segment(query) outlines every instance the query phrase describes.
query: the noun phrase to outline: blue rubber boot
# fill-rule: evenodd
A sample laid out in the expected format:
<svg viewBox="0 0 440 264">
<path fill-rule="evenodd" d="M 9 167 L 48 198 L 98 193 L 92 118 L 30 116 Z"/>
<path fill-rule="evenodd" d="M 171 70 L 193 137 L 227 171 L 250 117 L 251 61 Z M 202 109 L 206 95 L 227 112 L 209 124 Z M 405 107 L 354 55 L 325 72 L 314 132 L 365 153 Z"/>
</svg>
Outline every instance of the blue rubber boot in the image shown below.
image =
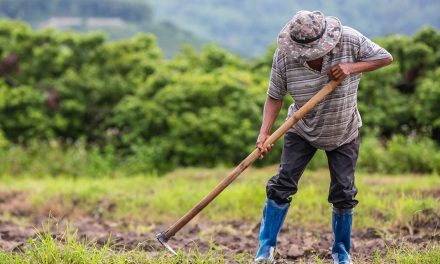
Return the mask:
<svg viewBox="0 0 440 264">
<path fill-rule="evenodd" d="M 332 248 L 332 257 L 335 264 L 351 264 L 350 251 L 351 244 L 350 242 L 352 221 L 353 209 L 343 209 L 333 208 L 332 219 L 332 223 L 334 238 L 334 242 Z"/>
<path fill-rule="evenodd" d="M 275 250 L 277 241 L 277 237 L 282 225 L 288 210 L 290 203 L 285 203 L 279 204 L 271 199 L 267 198 L 265 204 L 263 215 L 260 227 L 259 240 L 259 248 L 255 258 L 255 263 L 273 263 L 274 261 Z"/>
</svg>

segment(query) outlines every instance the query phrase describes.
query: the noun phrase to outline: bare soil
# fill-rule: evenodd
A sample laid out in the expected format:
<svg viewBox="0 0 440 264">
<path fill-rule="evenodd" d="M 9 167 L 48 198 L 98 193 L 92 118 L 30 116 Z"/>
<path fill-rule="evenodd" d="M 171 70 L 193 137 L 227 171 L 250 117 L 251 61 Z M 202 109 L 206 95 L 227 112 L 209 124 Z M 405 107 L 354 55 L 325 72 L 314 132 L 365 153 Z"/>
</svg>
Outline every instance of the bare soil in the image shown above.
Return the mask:
<svg viewBox="0 0 440 264">
<path fill-rule="evenodd" d="M 188 252 L 193 250 L 195 246 L 203 253 L 209 250 L 211 238 L 216 248 L 221 250 L 224 256 L 232 262 L 233 256 L 240 253 L 254 254 L 257 248 L 257 237 L 259 225 L 237 221 L 221 223 L 213 223 L 201 222 L 187 226 L 169 242 L 172 247 Z M 440 219 L 436 216 L 429 218 L 431 222 L 415 222 L 410 228 L 404 227 L 394 230 L 367 229 L 353 231 L 352 240 L 353 245 L 352 254 L 355 260 L 369 261 L 376 252 L 384 254 L 388 248 L 408 246 L 422 249 L 428 245 L 440 241 L 440 232 L 436 230 Z M 137 248 L 145 251 L 152 256 L 156 255 L 163 249 L 155 239 L 155 234 L 166 229 L 166 226 L 156 226 L 149 232 L 134 231 L 136 224 L 124 222 L 112 222 L 92 217 L 69 221 L 70 230 L 78 229 L 78 238 L 88 243 L 95 243 L 99 246 L 105 245 L 110 239 L 111 246 L 116 249 L 127 250 Z M 287 224 L 281 231 L 278 248 L 279 256 L 283 262 L 292 263 L 300 259 L 309 262 L 313 262 L 315 256 L 322 258 L 330 259 L 330 249 L 332 241 L 332 235 L 331 230 L 313 229 L 305 229 Z M 41 226 L 37 225 L 33 226 L 1 221 L 0 226 L 0 249 L 10 251 L 22 251 L 29 238 L 36 237 Z M 64 220 L 56 224 L 52 218 L 51 233 L 55 236 L 62 236 L 68 222 Z M 39 224 L 47 224 L 47 219 L 40 218 Z"/>
<path fill-rule="evenodd" d="M 126 220 L 113 221 L 105 219 L 99 215 L 89 216 L 48 218 L 44 211 L 32 209 L 23 202 L 23 194 L 12 192 L 10 193 L 0 193 L 0 215 L 7 213 L 19 217 L 14 220 L 0 220 L 0 250 L 19 252 L 25 250 L 26 242 L 31 238 L 36 238 L 38 233 L 50 222 L 50 232 L 56 237 L 62 237 L 67 226 L 71 231 L 77 230 L 78 239 L 101 246 L 109 242 L 113 248 L 121 250 L 140 249 L 152 256 L 159 254 L 164 248 L 156 241 L 155 236 L 158 232 L 166 230 L 168 226 L 163 224 L 148 226 Z M 422 211 L 415 215 L 414 219 L 405 226 L 397 227 L 393 230 L 384 230 L 379 228 L 357 229 L 353 230 L 352 239 L 352 257 L 358 262 L 367 262 L 372 259 L 374 254 L 384 254 L 388 248 L 394 248 L 409 247 L 422 249 L 428 245 L 440 242 L 440 216 L 432 211 Z M 216 250 L 221 250 L 224 256 L 233 263 L 233 256 L 242 253 L 253 255 L 257 251 L 259 223 L 236 221 L 217 223 L 194 221 L 180 231 L 169 243 L 172 247 L 188 252 L 197 247 L 200 252 L 208 252 L 211 240 Z M 294 263 L 301 259 L 309 263 L 313 263 L 316 256 L 330 260 L 330 249 L 332 241 L 332 235 L 330 226 L 326 229 L 307 229 L 292 225 L 285 225 L 281 231 L 277 250 L 281 263 Z M 28 221 L 16 221 L 23 216 L 27 217 Z M 250 256 L 249 262 L 253 261 Z"/>
</svg>

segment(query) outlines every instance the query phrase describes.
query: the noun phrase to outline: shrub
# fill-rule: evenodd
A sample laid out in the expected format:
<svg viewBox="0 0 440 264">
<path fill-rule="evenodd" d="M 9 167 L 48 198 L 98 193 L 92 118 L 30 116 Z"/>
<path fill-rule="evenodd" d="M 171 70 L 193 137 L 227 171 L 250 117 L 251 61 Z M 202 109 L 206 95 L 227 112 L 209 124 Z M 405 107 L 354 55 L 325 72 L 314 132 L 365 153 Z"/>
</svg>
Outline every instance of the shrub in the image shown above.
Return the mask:
<svg viewBox="0 0 440 264">
<path fill-rule="evenodd" d="M 379 172 L 396 174 L 397 173 L 438 173 L 440 168 L 439 164 L 440 158 L 440 153 L 439 148 L 434 141 L 428 138 L 420 137 L 408 137 L 401 135 L 394 135 L 391 140 L 383 144 L 376 138 L 372 137 L 363 138 L 361 145 L 361 149 L 358 166 L 361 170 L 365 170 L 369 172 Z"/>
</svg>

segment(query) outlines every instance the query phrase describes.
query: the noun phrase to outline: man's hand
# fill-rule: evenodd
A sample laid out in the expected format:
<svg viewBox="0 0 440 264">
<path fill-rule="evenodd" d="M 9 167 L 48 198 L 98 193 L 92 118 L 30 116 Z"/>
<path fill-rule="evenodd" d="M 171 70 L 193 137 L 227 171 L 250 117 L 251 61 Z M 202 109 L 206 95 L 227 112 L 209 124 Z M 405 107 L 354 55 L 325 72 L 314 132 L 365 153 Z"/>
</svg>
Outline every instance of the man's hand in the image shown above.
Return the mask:
<svg viewBox="0 0 440 264">
<path fill-rule="evenodd" d="M 391 54 L 389 57 L 377 60 L 367 61 L 362 61 L 350 63 L 342 63 L 334 66 L 326 73 L 329 77 L 335 80 L 339 80 L 341 81 L 351 74 L 355 74 L 365 72 L 372 71 L 387 65 L 391 64 L 393 60 Z"/>
<path fill-rule="evenodd" d="M 264 107 L 263 114 L 263 119 L 259 135 L 256 143 L 256 147 L 260 150 L 261 155 L 260 158 L 267 154 L 271 149 L 272 145 L 265 148 L 263 146 L 264 142 L 266 141 L 270 134 L 273 125 L 280 111 L 281 107 L 284 101 L 282 100 L 275 99 L 267 95 Z"/>
<path fill-rule="evenodd" d="M 260 158 L 262 158 L 272 149 L 273 145 L 273 144 L 270 145 L 266 147 L 263 146 L 264 143 L 270 135 L 269 134 L 261 133 L 260 133 L 257 140 L 256 145 L 256 146 L 260 151 L 261 155 Z"/>
<path fill-rule="evenodd" d="M 332 67 L 328 72 L 327 70 L 327 74 L 331 79 L 338 80 L 342 81 L 343 80 L 352 73 L 351 66 L 351 64 L 349 63 L 342 63 Z"/>
</svg>

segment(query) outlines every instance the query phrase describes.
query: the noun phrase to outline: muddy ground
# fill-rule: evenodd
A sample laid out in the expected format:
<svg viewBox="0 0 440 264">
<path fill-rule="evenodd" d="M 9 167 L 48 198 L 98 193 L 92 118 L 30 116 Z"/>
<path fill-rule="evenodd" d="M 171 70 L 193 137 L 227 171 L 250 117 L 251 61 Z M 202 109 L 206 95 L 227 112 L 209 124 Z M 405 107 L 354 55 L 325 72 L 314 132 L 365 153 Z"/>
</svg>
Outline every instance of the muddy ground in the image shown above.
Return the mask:
<svg viewBox="0 0 440 264">
<path fill-rule="evenodd" d="M 50 218 L 51 233 L 61 238 L 68 222 L 71 230 L 77 230 L 78 238 L 88 243 L 95 243 L 99 246 L 106 244 L 110 239 L 113 249 L 128 250 L 137 248 L 146 252 L 152 256 L 159 254 L 162 248 L 155 238 L 155 234 L 166 229 L 168 225 L 158 224 L 146 227 L 141 224 L 124 220 L 112 221 L 105 219 L 98 214 L 94 216 L 76 217 L 65 215 L 54 216 Z M 352 236 L 352 257 L 359 262 L 369 262 L 376 253 L 384 254 L 388 248 L 413 247 L 422 249 L 428 245 L 440 242 L 440 217 L 436 212 L 426 211 L 417 214 L 413 221 L 404 226 L 388 230 L 378 228 L 372 229 L 354 230 Z M 219 223 L 199 222 L 194 221 L 179 232 L 170 242 L 174 248 L 189 252 L 196 246 L 202 253 L 208 251 L 211 239 L 216 249 L 220 249 L 229 262 L 234 263 L 233 256 L 241 253 L 245 253 L 253 255 L 257 248 L 258 223 L 235 221 Z M 23 195 L 18 193 L 10 193 L 5 196 L 4 192 L 0 197 L 0 215 L 7 214 L 15 216 L 9 220 L 0 220 L 0 249 L 17 252 L 23 251 L 29 238 L 36 238 L 43 225 L 48 225 L 47 211 L 35 211 L 25 206 Z M 330 249 L 332 238 L 330 227 L 326 229 L 306 229 L 292 225 L 285 225 L 280 233 L 278 250 L 281 263 L 294 263 L 300 260 L 304 260 L 308 263 L 313 263 L 316 256 L 330 260 Z M 27 221 L 19 221 L 21 216 Z"/>
<path fill-rule="evenodd" d="M 259 226 L 250 223 L 234 221 L 217 224 L 207 222 L 192 224 L 186 227 L 170 241 L 170 245 L 185 252 L 191 251 L 196 244 L 200 252 L 205 252 L 209 249 L 211 237 L 217 249 L 221 249 L 223 253 L 230 262 L 234 262 L 232 256 L 241 253 L 253 254 L 256 250 L 257 235 Z M 410 227 L 405 227 L 391 231 L 378 229 L 353 230 L 353 245 L 352 254 L 355 260 L 368 262 L 377 251 L 383 254 L 390 247 L 409 246 L 419 248 L 423 248 L 430 244 L 440 241 L 440 233 L 436 228 L 440 223 L 437 215 L 425 223 L 419 222 Z M 70 221 L 70 230 L 78 229 L 78 238 L 87 242 L 95 242 L 99 246 L 104 245 L 110 239 L 112 247 L 116 249 L 127 250 L 137 248 L 145 251 L 152 256 L 157 255 L 162 248 L 153 237 L 158 232 L 164 230 L 167 226 L 155 226 L 149 232 L 135 231 L 130 231 L 136 224 L 124 222 L 111 222 L 96 218 L 84 218 Z M 332 237 L 330 230 L 308 229 L 287 225 L 280 234 L 278 250 L 280 259 L 286 263 L 294 263 L 300 259 L 312 263 L 316 255 L 322 258 L 330 259 L 329 250 L 331 245 Z M 4 221 L 0 221 L 0 248 L 9 251 L 22 251 L 28 239 L 37 235 L 37 229 L 42 229 L 41 224 L 47 224 L 47 219 L 34 219 L 35 225 L 20 224 Z M 58 223 L 58 230 L 56 230 L 56 219 L 51 219 L 52 234 L 62 237 L 66 224 L 65 220 Z"/>
</svg>

